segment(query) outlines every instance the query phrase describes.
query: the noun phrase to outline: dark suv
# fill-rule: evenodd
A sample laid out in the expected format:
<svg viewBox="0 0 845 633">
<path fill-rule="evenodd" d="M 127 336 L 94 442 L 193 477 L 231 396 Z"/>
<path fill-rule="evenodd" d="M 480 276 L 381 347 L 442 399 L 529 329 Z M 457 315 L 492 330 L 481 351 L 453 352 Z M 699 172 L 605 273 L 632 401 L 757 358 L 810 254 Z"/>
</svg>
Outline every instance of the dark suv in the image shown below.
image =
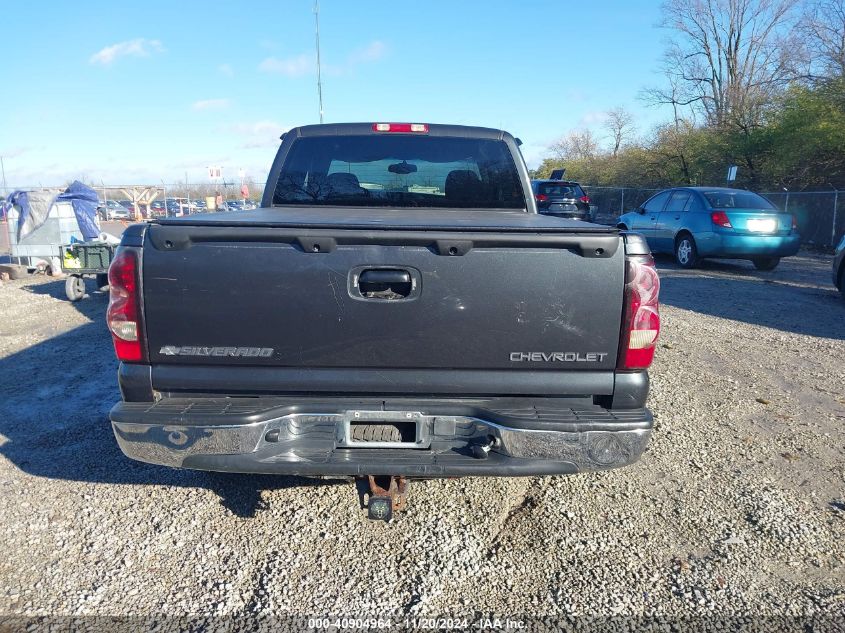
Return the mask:
<svg viewBox="0 0 845 633">
<path fill-rule="evenodd" d="M 546 179 L 544 180 L 533 180 L 531 184 L 539 213 L 544 214 L 587 221 L 592 221 L 590 206 L 590 199 L 577 182 L 558 180 Z"/>
</svg>

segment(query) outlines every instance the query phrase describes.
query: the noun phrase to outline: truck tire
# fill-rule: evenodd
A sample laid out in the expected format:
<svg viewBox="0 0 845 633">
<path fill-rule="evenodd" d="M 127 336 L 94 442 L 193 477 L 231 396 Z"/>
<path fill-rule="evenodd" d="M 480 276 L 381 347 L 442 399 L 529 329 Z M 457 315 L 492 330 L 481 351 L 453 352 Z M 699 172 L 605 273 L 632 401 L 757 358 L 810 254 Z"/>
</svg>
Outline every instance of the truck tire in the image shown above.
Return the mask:
<svg viewBox="0 0 845 633">
<path fill-rule="evenodd" d="M 75 302 L 83 298 L 85 294 L 85 283 L 83 278 L 78 275 L 71 275 L 66 278 L 65 289 L 66 295 L 70 301 Z"/>
<path fill-rule="evenodd" d="M 378 424 L 376 425 L 353 425 L 351 429 L 352 433 L 352 440 L 356 442 L 401 442 L 401 433 L 399 428 L 395 426 L 387 424 Z"/>
<path fill-rule="evenodd" d="M 757 270 L 766 271 L 770 271 L 774 269 L 780 263 L 780 258 L 774 257 L 767 257 L 765 258 L 756 258 L 752 260 L 754 265 Z"/>
<path fill-rule="evenodd" d="M 675 247 L 675 260 L 681 268 L 691 269 L 696 267 L 699 260 L 696 246 L 693 237 L 687 233 L 683 233 L 676 238 Z"/>
<path fill-rule="evenodd" d="M 97 288 L 102 291 L 108 288 L 109 283 L 108 280 L 108 274 L 105 273 L 101 273 L 96 275 Z"/>
</svg>

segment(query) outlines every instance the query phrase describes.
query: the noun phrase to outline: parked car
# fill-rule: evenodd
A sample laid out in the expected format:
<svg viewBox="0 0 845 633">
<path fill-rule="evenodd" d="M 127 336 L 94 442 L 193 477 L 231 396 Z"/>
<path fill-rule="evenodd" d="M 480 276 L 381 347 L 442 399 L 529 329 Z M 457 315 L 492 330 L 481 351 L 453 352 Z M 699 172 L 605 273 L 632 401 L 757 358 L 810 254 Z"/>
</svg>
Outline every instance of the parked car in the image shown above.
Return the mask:
<svg viewBox="0 0 845 633">
<path fill-rule="evenodd" d="M 116 220 L 129 220 L 133 218 L 133 212 L 126 208 L 121 206 L 122 207 L 114 209 L 109 212 L 109 219 Z"/>
<path fill-rule="evenodd" d="M 552 475 L 622 467 L 638 460 L 649 439 L 653 419 L 646 406 L 648 375 L 660 327 L 658 308 L 659 280 L 644 238 L 615 228 L 538 215 L 527 171 L 514 137 L 502 130 L 452 125 L 354 123 L 297 127 L 284 136 L 260 208 L 247 214 L 206 214 L 153 221 L 128 227 L 110 271 L 111 298 L 106 318 L 121 365 L 118 374 L 123 399 L 109 412 L 116 438 L 125 455 L 145 462 L 201 470 L 329 476 L 383 476 L 392 482 L 382 489 L 371 478 L 370 512 L 386 519 L 383 494 L 404 490 L 407 478 Z M 381 184 L 381 190 L 360 187 L 361 180 Z"/>
<path fill-rule="evenodd" d="M 105 201 L 100 201 L 97 210 L 102 220 L 123 219 L 130 219 L 130 213 L 128 209 L 115 200 L 107 200 Z"/>
<path fill-rule="evenodd" d="M 845 298 L 845 234 L 843 234 L 842 238 L 836 248 L 833 264 L 833 279 L 834 283 L 844 298 Z"/>
<path fill-rule="evenodd" d="M 120 205 L 127 209 L 131 217 L 134 217 L 135 207 L 134 203 L 130 200 L 119 200 Z M 139 210 L 144 211 L 139 204 Z"/>
<path fill-rule="evenodd" d="M 240 211 L 247 210 L 252 210 L 257 208 L 256 204 L 249 200 L 236 199 L 234 200 L 228 200 L 227 203 L 229 210 L 236 210 Z"/>
<path fill-rule="evenodd" d="M 539 214 L 543 214 L 589 221 L 593 220 L 589 198 L 578 183 L 573 181 L 544 179 L 545 180 L 533 180 L 531 184 Z"/>
<path fill-rule="evenodd" d="M 168 216 L 180 216 L 189 214 L 192 210 L 192 205 L 187 198 L 168 198 L 167 200 Z"/>
<path fill-rule="evenodd" d="M 153 201 L 150 205 L 150 215 L 154 217 L 163 217 L 167 215 L 167 210 L 165 202 L 161 201 Z"/>
<path fill-rule="evenodd" d="M 663 191 L 653 196 L 638 208 L 621 216 L 616 223 L 619 228 L 635 231 L 645 236 L 652 251 L 656 253 L 672 253 L 680 267 L 694 268 L 702 258 L 750 259 L 758 270 L 773 270 L 782 258 L 796 254 L 800 246 L 800 237 L 794 216 L 780 211 L 766 198 L 746 190 L 712 187 L 680 187 Z"/>
</svg>

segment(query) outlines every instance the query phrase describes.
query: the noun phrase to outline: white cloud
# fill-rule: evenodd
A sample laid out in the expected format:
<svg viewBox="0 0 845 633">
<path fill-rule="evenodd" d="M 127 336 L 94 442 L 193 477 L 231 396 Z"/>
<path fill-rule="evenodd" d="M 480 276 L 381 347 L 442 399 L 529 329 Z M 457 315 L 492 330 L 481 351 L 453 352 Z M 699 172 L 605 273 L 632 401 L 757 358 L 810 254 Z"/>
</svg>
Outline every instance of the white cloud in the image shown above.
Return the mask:
<svg viewBox="0 0 845 633">
<path fill-rule="evenodd" d="M 284 58 L 270 57 L 266 58 L 259 64 L 258 69 L 264 72 L 279 74 L 292 78 L 299 77 L 309 74 L 316 73 L 316 62 L 314 56 L 305 53 Z M 350 73 L 356 67 L 360 65 L 379 61 L 387 54 L 388 48 L 382 41 L 374 40 L 362 48 L 352 51 L 347 57 L 343 64 L 337 65 L 323 62 L 322 69 L 326 75 L 339 76 Z"/>
<path fill-rule="evenodd" d="M 290 129 L 275 121 L 271 120 L 262 120 L 254 122 L 244 122 L 233 124 L 229 129 L 236 134 L 245 137 L 241 147 L 247 149 L 270 147 L 277 147 L 280 141 L 279 136 L 288 129 Z"/>
<path fill-rule="evenodd" d="M 218 66 L 218 71 L 224 75 L 228 77 L 234 77 L 234 69 L 229 63 L 225 63 Z"/>
<path fill-rule="evenodd" d="M 192 109 L 197 111 L 208 110 L 219 110 L 228 108 L 230 104 L 230 99 L 207 99 L 197 101 L 192 104 Z"/>
<path fill-rule="evenodd" d="M 151 40 L 143 38 L 136 38 L 136 39 L 118 43 L 104 48 L 92 55 L 89 59 L 89 63 L 93 64 L 110 65 L 118 58 L 127 56 L 138 57 L 148 57 L 153 53 L 159 53 L 165 51 L 162 43 L 158 40 Z"/>
<path fill-rule="evenodd" d="M 526 143 L 521 146 L 520 149 L 527 164 L 530 169 L 533 169 L 538 167 L 544 158 L 550 155 L 550 151 L 548 145 L 539 145 Z"/>
<path fill-rule="evenodd" d="M 0 156 L 6 159 L 16 158 L 32 150 L 32 147 L 22 146 L 17 146 L 15 147 L 9 147 L 0 149 Z"/>
<path fill-rule="evenodd" d="M 289 77 L 298 77 L 312 72 L 315 68 L 315 63 L 309 55 L 301 54 L 296 56 L 285 58 L 268 57 L 261 62 L 258 66 L 259 70 L 270 73 L 280 74 Z"/>
<path fill-rule="evenodd" d="M 587 127 L 602 123 L 606 120 L 608 115 L 605 111 L 588 111 L 580 119 L 576 127 L 580 128 Z"/>
<path fill-rule="evenodd" d="M 260 139 L 260 138 L 251 139 L 244 142 L 239 146 L 243 149 L 247 149 L 266 148 L 271 147 L 277 149 L 281 142 L 278 136 Z"/>
<path fill-rule="evenodd" d="M 237 123 L 231 126 L 231 130 L 237 134 L 248 135 L 261 135 L 272 134 L 279 135 L 288 129 L 275 121 L 269 120 L 262 120 L 257 122 L 247 123 Z"/>
<path fill-rule="evenodd" d="M 384 57 L 387 51 L 386 45 L 382 41 L 374 40 L 365 47 L 353 52 L 349 57 L 348 63 L 351 65 L 378 61 Z"/>
</svg>

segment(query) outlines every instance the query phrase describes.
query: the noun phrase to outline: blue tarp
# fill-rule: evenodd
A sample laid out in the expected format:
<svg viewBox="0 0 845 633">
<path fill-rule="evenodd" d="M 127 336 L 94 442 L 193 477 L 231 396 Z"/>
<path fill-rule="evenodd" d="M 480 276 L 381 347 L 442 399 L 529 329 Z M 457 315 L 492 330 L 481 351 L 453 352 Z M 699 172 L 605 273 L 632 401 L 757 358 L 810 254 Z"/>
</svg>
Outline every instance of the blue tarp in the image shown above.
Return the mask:
<svg viewBox="0 0 845 633">
<path fill-rule="evenodd" d="M 18 238 L 19 242 L 30 233 L 43 225 L 53 204 L 59 200 L 71 202 L 79 228 L 85 240 L 92 240 L 97 238 L 100 232 L 97 223 L 97 214 L 98 196 L 94 190 L 78 181 L 74 181 L 65 191 L 52 199 L 35 192 L 30 200 L 30 193 L 25 191 L 14 191 L 9 197 L 9 201 L 17 206 L 20 210 L 18 222 Z"/>
<path fill-rule="evenodd" d="M 63 200 L 71 202 L 76 216 L 78 225 L 85 241 L 97 238 L 100 232 L 97 222 L 97 215 L 98 195 L 93 189 L 78 181 L 74 181 L 63 193 L 58 195 L 56 200 Z"/>
</svg>

